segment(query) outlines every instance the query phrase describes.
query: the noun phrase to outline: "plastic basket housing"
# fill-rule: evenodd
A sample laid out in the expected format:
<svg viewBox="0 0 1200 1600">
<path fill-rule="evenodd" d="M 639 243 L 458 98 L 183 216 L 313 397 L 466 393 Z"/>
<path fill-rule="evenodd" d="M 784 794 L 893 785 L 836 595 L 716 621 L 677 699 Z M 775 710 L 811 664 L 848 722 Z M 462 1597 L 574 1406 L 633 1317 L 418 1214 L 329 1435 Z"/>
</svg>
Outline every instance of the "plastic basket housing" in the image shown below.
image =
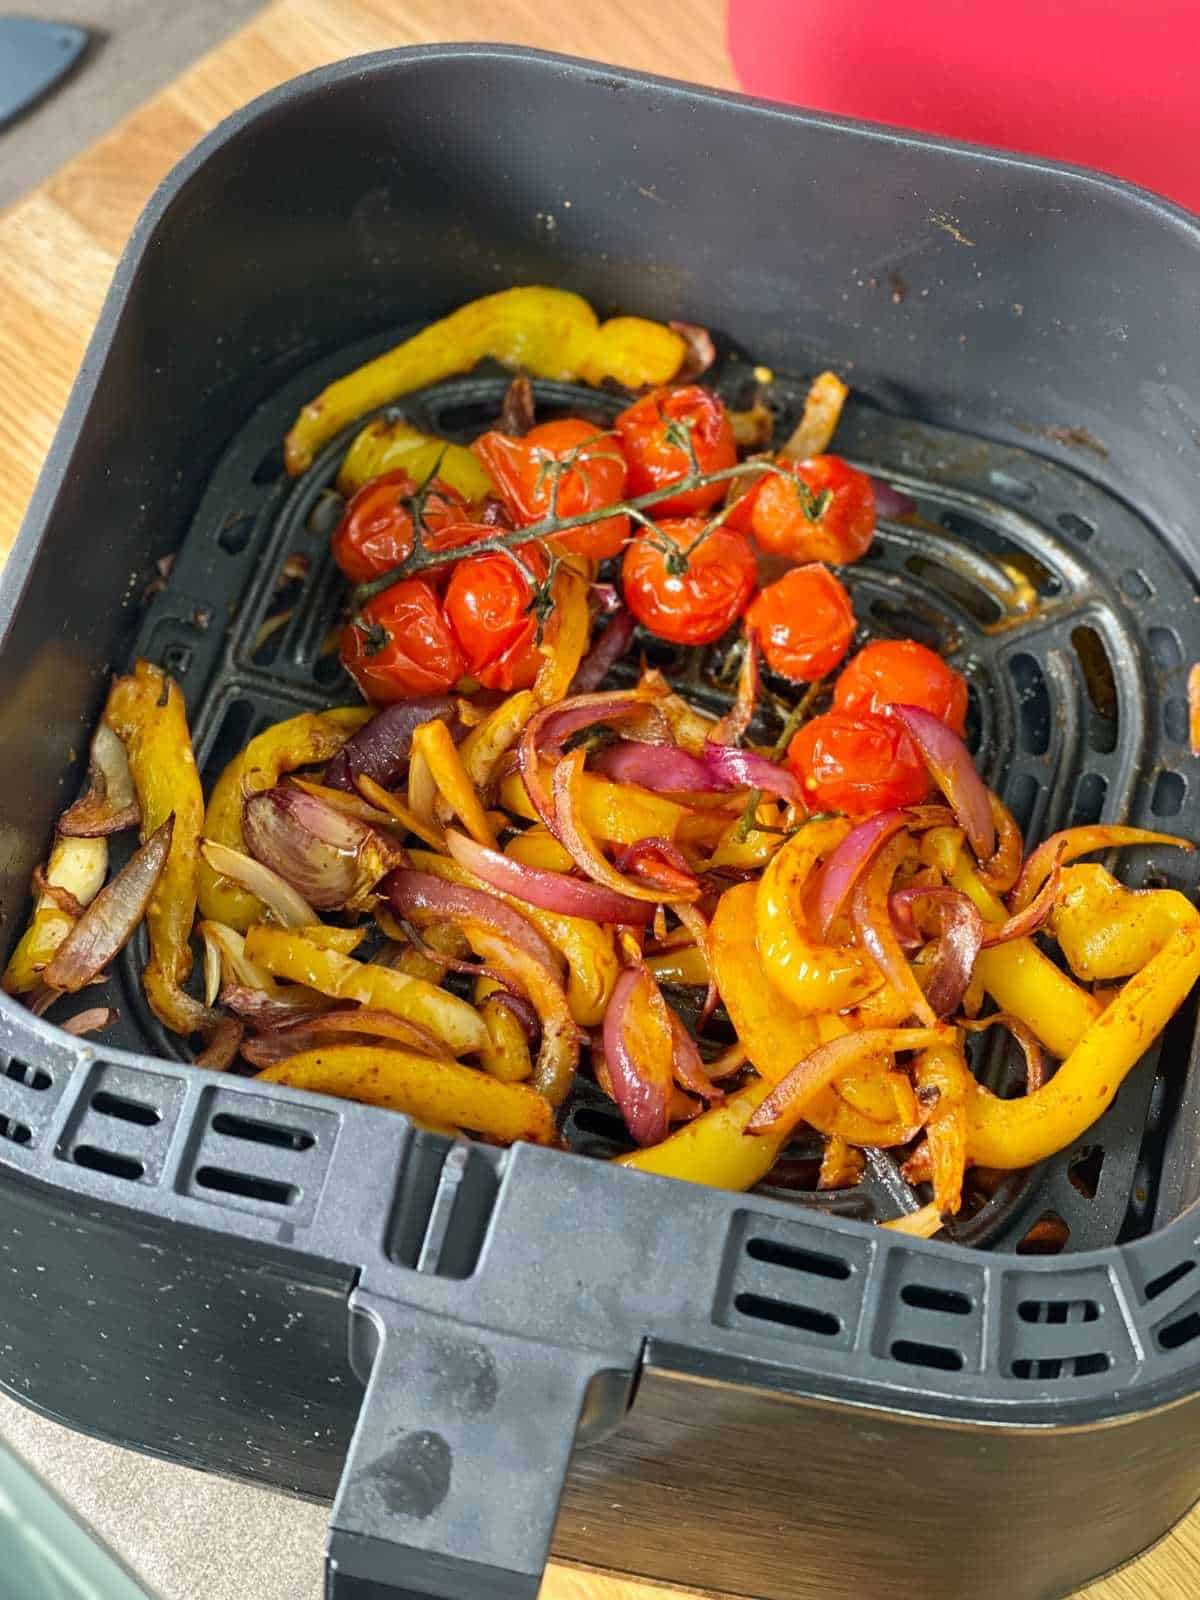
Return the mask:
<svg viewBox="0 0 1200 1600">
<path fill-rule="evenodd" d="M 159 1455 L 334 1501 L 327 1586 L 331 1598 L 533 1596 L 548 1554 L 685 1586 L 787 1600 L 845 1600 L 915 1581 L 927 1600 L 1058 1595 L 1149 1545 L 1200 1495 L 1200 1226 L 1194 1219 L 1198 1088 L 1187 1017 L 1127 1082 L 1102 1128 L 1020 1188 L 982 1232 L 994 1250 L 916 1241 L 769 1195 L 732 1196 L 523 1146 L 503 1153 L 418 1132 L 400 1116 L 196 1071 L 146 1021 L 127 965 L 118 1040 L 78 1041 L 0 998 L 0 1381 L 17 1397 L 75 1426 Z M 925 630 L 969 671 L 978 758 L 1036 834 L 1075 817 L 1131 818 L 1200 833 L 1183 682 L 1199 650 L 1194 512 L 1200 434 L 1200 232 L 1184 213 L 1110 180 L 518 50 L 469 47 L 401 51 L 350 61 L 289 83 L 230 119 L 177 169 L 153 200 L 126 252 L 0 591 L 0 754 L 6 774 L 0 896 L 10 943 L 111 674 L 141 648 L 175 672 L 188 698 L 202 763 L 264 719 L 336 698 L 317 643 L 332 581 L 325 573 L 266 658 L 254 643 L 284 554 L 323 548 L 320 508 L 332 452 L 297 486 L 280 477 L 280 425 L 312 387 L 409 323 L 511 282 L 563 283 L 600 306 L 705 322 L 780 371 L 846 370 L 858 397 L 838 445 L 916 494 L 926 529 L 887 528 L 854 579 L 858 612 L 876 632 Z M 1073 1251 L 1047 1259 L 1026 1253 L 1047 1210 L 1069 1229 Z M 886 1166 L 854 1201 L 861 1215 L 908 1202 Z M 1135 880 L 1192 882 L 1168 853 L 1133 860 Z M 167 590 L 142 603 L 159 557 L 178 552 Z M 487 377 L 462 385 L 463 405 L 487 403 Z"/>
</svg>

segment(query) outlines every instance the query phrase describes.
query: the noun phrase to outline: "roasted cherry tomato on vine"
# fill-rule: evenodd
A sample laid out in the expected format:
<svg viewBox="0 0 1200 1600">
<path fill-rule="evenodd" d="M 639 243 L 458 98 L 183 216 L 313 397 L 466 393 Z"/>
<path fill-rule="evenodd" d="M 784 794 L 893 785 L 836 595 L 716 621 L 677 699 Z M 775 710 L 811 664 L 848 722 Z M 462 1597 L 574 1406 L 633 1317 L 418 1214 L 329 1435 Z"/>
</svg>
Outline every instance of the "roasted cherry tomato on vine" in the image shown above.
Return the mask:
<svg viewBox="0 0 1200 1600">
<path fill-rule="evenodd" d="M 931 791 L 927 771 L 910 739 L 896 720 L 869 712 L 851 713 L 835 710 L 813 719 L 800 729 L 788 747 L 787 762 L 802 784 L 805 799 L 811 811 L 841 811 L 854 818 L 866 817 L 886 809 L 919 803 Z"/>
<path fill-rule="evenodd" d="M 765 473 L 738 501 L 729 519 L 731 525 L 752 534 L 763 551 L 805 561 L 822 561 L 844 565 L 859 559 L 871 545 L 876 523 L 874 492 L 870 479 L 836 455 L 819 455 L 804 461 L 776 461 L 783 470 Z"/>
<path fill-rule="evenodd" d="M 360 614 L 342 631 L 341 660 L 364 696 L 372 702 L 390 702 L 448 690 L 466 673 L 466 660 L 451 629 L 437 595 L 428 582 L 416 577 L 390 586 L 365 604 Z"/>
<path fill-rule="evenodd" d="M 352 497 L 332 538 L 332 554 L 337 565 L 351 582 L 360 583 L 382 575 L 403 563 L 413 550 L 413 525 L 410 502 L 419 487 L 407 471 L 400 469 L 385 474 L 361 487 Z M 435 479 L 424 501 L 423 520 L 427 539 L 454 525 L 468 524 L 470 515 L 466 500 L 451 487 Z"/>
<path fill-rule="evenodd" d="M 719 524 L 706 533 L 703 517 L 668 519 L 639 535 L 627 549 L 622 566 L 622 582 L 626 604 L 637 620 L 659 637 L 681 645 L 707 644 L 721 637 L 745 610 L 757 581 L 757 562 L 747 538 Z"/>
<path fill-rule="evenodd" d="M 760 592 L 746 614 L 746 630 L 756 633 L 766 664 L 775 672 L 795 681 L 812 682 L 829 672 L 844 658 L 855 631 L 855 620 L 849 596 L 837 577 L 822 565 L 815 563 L 792 569 Z"/>
<path fill-rule="evenodd" d="M 858 653 L 844 668 L 834 689 L 834 709 L 883 713 L 889 704 L 911 704 L 931 712 L 961 736 L 964 731 L 968 696 L 966 680 L 931 649 L 914 640 L 874 641 Z"/>
<path fill-rule="evenodd" d="M 489 471 L 516 527 L 530 526 L 553 514 L 566 518 L 614 504 L 625 496 L 627 468 L 617 440 L 595 425 L 580 419 L 566 419 L 539 425 L 519 439 L 492 430 L 473 442 L 471 448 Z M 616 555 L 629 536 L 628 518 L 622 515 L 596 521 L 553 540 L 555 548 L 600 560 Z"/>
<path fill-rule="evenodd" d="M 737 462 L 736 445 L 729 417 L 721 399 L 711 391 L 696 385 L 672 389 L 659 389 L 641 398 L 619 415 L 614 424 L 628 464 L 628 493 L 635 497 L 668 487 L 692 473 L 692 464 L 685 440 L 689 433 L 699 473 L 706 475 L 729 468 Z M 724 498 L 726 486 L 723 482 L 683 492 L 655 504 L 652 515 L 681 515 L 703 510 Z"/>
<path fill-rule="evenodd" d="M 537 620 L 531 608 L 535 593 L 522 567 L 526 567 L 541 582 L 548 568 L 544 557 L 536 547 L 525 546 L 517 553 L 520 564 L 501 552 L 465 556 L 455 564 L 443 600 L 445 615 L 466 659 L 467 671 L 487 688 L 509 691 L 531 686 L 544 659 L 537 645 Z"/>
</svg>

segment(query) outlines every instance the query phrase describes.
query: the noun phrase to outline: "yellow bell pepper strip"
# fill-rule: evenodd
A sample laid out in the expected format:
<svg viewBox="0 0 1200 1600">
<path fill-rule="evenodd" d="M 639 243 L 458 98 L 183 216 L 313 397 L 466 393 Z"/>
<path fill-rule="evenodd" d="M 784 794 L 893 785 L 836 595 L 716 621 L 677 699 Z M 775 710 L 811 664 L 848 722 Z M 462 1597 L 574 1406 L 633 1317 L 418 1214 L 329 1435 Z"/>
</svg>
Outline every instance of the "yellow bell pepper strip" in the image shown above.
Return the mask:
<svg viewBox="0 0 1200 1600">
<path fill-rule="evenodd" d="M 455 1062 L 441 1061 L 403 1048 L 350 1045 L 336 1045 L 295 1055 L 259 1073 L 255 1081 L 277 1083 L 312 1092 L 333 1095 L 401 1112 L 426 1125 L 456 1127 L 507 1143 L 526 1141 L 546 1145 L 557 1142 L 553 1113 L 545 1099 L 527 1085 L 501 1082 L 487 1074 Z"/>
<path fill-rule="evenodd" d="M 645 965 L 659 982 L 683 985 L 706 986 L 709 981 L 708 961 L 704 952 L 695 944 L 687 944 L 659 953 L 647 955 Z"/>
<path fill-rule="evenodd" d="M 421 934 L 423 949 L 407 941 L 409 935 L 382 901 L 377 905 L 376 919 L 382 931 L 402 948 L 392 953 L 386 964 L 405 974 L 439 985 L 447 970 L 447 963 L 437 958 L 444 956 L 450 960 L 463 960 L 469 955 L 469 946 L 459 926 L 448 923 L 439 923 L 426 927 Z"/>
<path fill-rule="evenodd" d="M 763 970 L 777 992 L 788 999 L 801 1015 L 812 1016 L 842 1010 L 859 1002 L 881 985 L 881 976 L 872 962 L 855 948 L 817 943 L 807 932 L 802 896 L 816 863 L 846 837 L 850 825 L 842 819 L 811 822 L 784 844 L 768 865 L 758 885 L 755 904 L 757 946 Z"/>
<path fill-rule="evenodd" d="M 43 890 L 37 896 L 32 917 L 12 955 L 3 977 L 3 989 L 14 996 L 30 993 L 40 982 L 42 972 L 77 921 L 75 916 L 56 902 L 53 895 Z M 82 908 L 86 908 L 104 885 L 108 864 L 107 838 L 70 838 L 58 837 L 53 845 L 45 872 L 45 882 L 69 896 Z"/>
<path fill-rule="evenodd" d="M 546 870 L 569 872 L 574 871 L 574 862 L 569 853 L 544 826 L 537 824 L 514 836 L 505 844 L 505 853 L 513 859 L 530 866 Z"/>
<path fill-rule="evenodd" d="M 303 925 L 294 931 L 302 938 L 321 949 L 330 950 L 349 957 L 360 944 L 367 933 L 366 925 L 350 928 L 320 923 Z"/>
<path fill-rule="evenodd" d="M 461 922 L 462 929 L 475 953 L 494 971 L 498 972 L 529 1000 L 537 1012 L 542 1024 L 541 1040 L 533 1071 L 534 1088 L 554 1107 L 561 1105 L 572 1088 L 580 1054 L 581 1032 L 571 1016 L 566 997 L 552 975 L 536 958 L 483 923 L 467 918 Z"/>
<path fill-rule="evenodd" d="M 897 1118 L 898 1102 L 893 1080 L 904 1075 L 885 1070 L 892 1059 L 887 1051 L 882 1051 L 859 1068 L 850 1070 L 839 1078 L 831 1092 L 845 1102 L 850 1109 L 877 1124 L 887 1126 L 898 1122 L 903 1129 L 915 1129 L 919 1120 L 910 1084 L 904 1108 L 906 1114 Z M 812 1048 L 860 1030 L 865 1025 L 860 1022 L 858 1012 L 843 1016 L 831 1013 L 815 1018 L 815 1036 Z M 890 1026 L 898 1026 L 908 1019 L 909 1012 L 905 1011 Z"/>
<path fill-rule="evenodd" d="M 1190 852 L 1196 848 L 1190 841 L 1171 835 L 1128 826 L 1098 824 L 1068 829 L 1050 836 L 1034 850 L 1024 865 L 1013 892 L 1013 911 L 1023 910 L 1035 897 L 1049 876 L 1055 863 L 1066 865 L 1089 853 L 1114 847 L 1168 845 Z"/>
<path fill-rule="evenodd" d="M 1100 865 L 1087 864 L 1068 867 L 1062 871 L 1058 903 L 1049 923 L 1073 972 L 1082 980 L 1109 982 L 1135 973 L 1156 954 L 1176 929 L 1195 926 L 1200 918 L 1193 904 L 1181 893 L 1171 890 L 1129 890 Z"/>
<path fill-rule="evenodd" d="M 755 1080 L 675 1131 L 658 1144 L 617 1158 L 614 1164 L 638 1171 L 736 1192 L 747 1191 L 766 1177 L 790 1134 L 772 1135 L 757 1139 L 744 1137 L 748 1122 L 772 1088 L 766 1079 Z"/>
<path fill-rule="evenodd" d="M 533 1070 L 528 1041 L 523 1028 L 511 1009 L 496 996 L 502 992 L 500 986 L 490 978 L 482 977 L 476 981 L 474 995 L 476 1006 L 488 1032 L 488 1044 L 481 1053 L 481 1066 L 492 1076 L 505 1082 L 517 1082 L 529 1079 Z"/>
<path fill-rule="evenodd" d="M 139 659 L 132 674 L 117 679 L 109 695 L 104 717 L 125 747 L 141 813 L 141 837 L 145 841 L 173 815 L 171 847 L 146 911 L 150 958 L 142 976 L 149 1007 L 166 1026 L 179 1033 L 193 1033 L 214 1021 L 206 1010 L 180 988 L 192 969 L 191 935 L 196 911 L 200 864 L 199 846 L 204 820 L 204 800 L 191 743 L 183 697 L 176 683 L 150 662 Z"/>
<path fill-rule="evenodd" d="M 407 796 L 408 810 L 428 829 L 441 831 L 442 825 L 437 816 L 438 789 L 426 756 L 415 743 L 411 752 L 407 783 Z"/>
<path fill-rule="evenodd" d="M 955 1215 L 961 1207 L 967 1156 L 967 1099 L 975 1084 L 959 1044 L 947 1042 L 923 1051 L 917 1056 L 914 1066 L 918 1100 L 929 1108 L 926 1133 L 935 1201 L 942 1216 Z"/>
<path fill-rule="evenodd" d="M 827 452 L 850 389 L 835 373 L 827 370 L 816 376 L 810 384 L 801 418 L 779 453 L 782 459 L 804 460 Z"/>
<path fill-rule="evenodd" d="M 709 959 L 721 998 L 752 1066 L 770 1085 L 779 1081 L 819 1043 L 818 1022 L 800 1013 L 770 985 L 763 982 L 754 939 L 755 883 L 735 885 L 722 896 L 710 924 Z M 890 1146 L 905 1143 L 913 1136 L 913 1125 L 902 1127 L 863 1116 L 830 1089 L 812 1100 L 806 1118 L 820 1133 L 836 1133 L 855 1144 Z"/>
<path fill-rule="evenodd" d="M 979 951 L 973 973 L 1000 1008 L 1024 1023 L 1053 1055 L 1067 1057 L 1101 1010 L 1099 1002 L 1071 980 L 1027 936 Z M 952 886 L 967 894 L 980 911 L 986 923 L 998 924 L 1008 917 L 1003 903 L 983 885 L 960 847 L 948 874 Z"/>
<path fill-rule="evenodd" d="M 412 756 L 424 759 L 436 786 L 452 813 L 458 817 L 472 838 L 482 845 L 496 849 L 496 840 L 472 781 L 465 770 L 446 723 L 439 718 L 420 724 L 412 735 Z"/>
<path fill-rule="evenodd" d="M 487 1044 L 486 1029 L 472 1006 L 428 982 L 387 967 L 362 963 L 332 950 L 323 950 L 291 932 L 259 923 L 247 931 L 245 949 L 247 958 L 274 976 L 299 983 L 335 999 L 355 1001 L 372 1008 L 389 1011 L 428 1030 L 455 1055 L 481 1051 Z"/>
<path fill-rule="evenodd" d="M 646 837 L 661 837 L 673 840 L 685 810 L 677 803 L 633 784 L 612 782 L 597 774 L 583 772 L 580 781 L 582 819 L 589 831 L 610 843 L 632 844 Z M 536 822 L 538 818 L 519 775 L 514 773 L 503 779 L 500 788 L 500 800 L 505 809 L 515 815 Z M 553 765 L 542 761 L 539 766 L 547 792 L 552 781 Z"/>
<path fill-rule="evenodd" d="M 367 707 L 343 707 L 318 714 L 304 713 L 266 728 L 229 762 L 213 787 L 204 820 L 204 836 L 233 849 L 245 851 L 241 811 L 246 796 L 274 787 L 285 772 L 327 761 L 339 751 L 352 733 L 369 721 L 374 711 Z M 204 917 L 243 932 L 264 913 L 261 902 L 252 894 L 216 873 L 201 861 L 199 885 L 200 908 Z"/>
<path fill-rule="evenodd" d="M 627 389 L 666 383 L 676 374 L 686 354 L 686 341 L 667 327 L 638 318 L 621 317 L 601 325 L 586 300 L 565 290 L 518 286 L 472 301 L 327 387 L 301 410 L 284 442 L 287 471 L 293 476 L 307 469 L 316 451 L 351 421 L 412 391 L 470 370 L 487 357 L 513 369 L 522 369 L 535 378 L 583 381 L 596 386 L 609 377 Z"/>
<path fill-rule="evenodd" d="M 782 1127 L 791 1132 L 802 1120 L 811 1120 L 808 1113 L 811 1102 L 822 1090 L 830 1087 L 842 1073 L 871 1059 L 881 1050 L 889 1055 L 908 1050 L 922 1050 L 942 1041 L 943 1029 L 902 1028 L 890 1030 L 868 1030 L 844 1036 L 818 1046 L 775 1085 L 747 1126 L 747 1134 L 773 1133 Z"/>
<path fill-rule="evenodd" d="M 527 918 L 563 958 L 567 969 L 567 1001 L 575 1022 L 586 1028 L 601 1024 L 620 968 L 611 934 L 601 926 L 583 918 L 547 911 L 494 889 L 447 857 L 413 848 L 409 853 L 414 869 L 491 894 Z"/>
<path fill-rule="evenodd" d="M 408 806 L 365 774 L 358 774 L 354 780 L 362 796 L 406 832 L 414 835 L 435 849 L 443 849 L 445 843 L 443 831 L 435 825 L 431 826 L 415 815 Z"/>
<path fill-rule="evenodd" d="M 1143 968 L 1133 976 L 1086 1031 L 1047 1084 L 1034 1093 L 1014 1100 L 1000 1100 L 976 1083 L 967 1098 L 968 1159 L 975 1164 L 1006 1169 L 1029 1166 L 1075 1142 L 1108 1108 L 1125 1076 L 1141 1058 L 1187 996 L 1200 975 L 1200 915 L 1195 925 L 1177 930 Z"/>
<path fill-rule="evenodd" d="M 589 645 L 591 622 L 587 599 L 587 580 L 570 563 L 574 558 L 568 556 L 559 567 L 552 582 L 553 607 L 540 648 L 544 658 L 533 685 L 532 694 L 539 707 L 549 706 L 566 697 Z"/>
<path fill-rule="evenodd" d="M 722 820 L 724 825 L 719 839 L 708 864 L 710 868 L 728 867 L 742 869 L 764 868 L 781 847 L 783 840 L 779 833 L 759 831 L 756 827 L 744 832 L 740 815 L 731 821 Z M 756 809 L 755 821 L 768 828 L 778 829 L 783 826 L 784 810 L 765 798 Z"/>
<path fill-rule="evenodd" d="M 514 745 L 525 725 L 539 707 L 531 691 L 525 690 L 510 695 L 470 729 L 458 749 L 462 764 L 471 783 L 481 792 L 486 790 L 493 780 L 500 760 Z"/>
<path fill-rule="evenodd" d="M 339 470 L 336 485 L 339 492 L 348 498 L 367 483 L 386 473 L 402 469 L 419 485 L 425 483 L 434 472 L 439 480 L 457 491 L 472 505 L 477 505 L 495 491 L 495 485 L 486 468 L 468 448 L 421 432 L 400 419 L 377 418 L 361 429 L 352 442 Z"/>
</svg>

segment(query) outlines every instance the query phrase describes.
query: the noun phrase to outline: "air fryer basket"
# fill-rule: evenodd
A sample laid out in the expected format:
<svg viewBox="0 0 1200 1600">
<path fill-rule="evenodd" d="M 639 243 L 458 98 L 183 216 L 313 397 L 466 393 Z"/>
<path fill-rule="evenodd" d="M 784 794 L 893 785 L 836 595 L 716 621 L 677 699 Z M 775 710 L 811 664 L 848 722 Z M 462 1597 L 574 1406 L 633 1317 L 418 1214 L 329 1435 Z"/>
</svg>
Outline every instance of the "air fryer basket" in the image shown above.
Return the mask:
<svg viewBox="0 0 1200 1600">
<path fill-rule="evenodd" d="M 193 1070 L 141 1005 L 136 948 L 111 982 L 123 1020 L 112 1038 L 80 1042 L 0 1000 L 0 1262 L 9 1290 L 0 1380 L 31 1402 L 123 1443 L 328 1496 L 366 1383 L 331 1532 L 330 1596 L 534 1594 L 547 1550 L 688 1585 L 768 1596 L 850 1595 L 918 1571 L 928 1595 L 1055 1594 L 1144 1547 L 1200 1494 L 1200 1451 L 1187 1446 L 1200 1338 L 1192 1007 L 1179 1017 L 1078 1147 L 979 1196 L 947 1245 L 861 1227 L 919 1204 L 885 1155 L 855 1191 L 720 1195 L 525 1146 L 503 1153 L 414 1131 L 402 1117 Z M 751 382 L 749 356 L 780 368 L 773 392 L 785 428 L 819 364 L 848 369 L 856 389 L 837 446 L 916 498 L 920 525 L 885 524 L 869 558 L 847 574 L 865 634 L 922 637 L 968 673 L 976 759 L 1032 837 L 1081 820 L 1122 820 L 1200 836 L 1200 803 L 1187 748 L 1186 670 L 1200 655 L 1198 554 L 1189 526 L 1196 450 L 1198 233 L 1183 215 L 1107 180 L 790 112 L 550 57 L 473 48 L 396 52 L 317 73 L 269 96 L 222 128 L 164 185 L 129 249 L 3 586 L 0 729 L 9 777 L 2 891 L 9 938 L 109 674 L 140 652 L 165 665 L 183 686 L 207 777 L 264 722 L 346 696 L 327 638 L 341 595 L 327 552 L 339 441 L 294 485 L 283 478 L 279 441 L 299 403 L 334 375 L 394 341 L 399 325 L 510 281 L 564 281 L 606 306 L 702 320 L 727 336 L 717 382 L 736 400 Z M 485 370 L 403 403 L 413 420 L 465 438 L 495 417 L 505 379 Z M 1125 854 L 1126 881 L 1195 887 L 1196 863 L 1176 851 Z M 611 1154 L 620 1129 L 582 1097 L 565 1126 L 577 1150 Z M 612 397 L 539 384 L 539 404 L 603 414 Z M 1080 1493 L 1107 1510 L 1060 1548 Z M 693 693 L 719 696 L 711 660 L 695 673 Z M 999 1086 L 1012 1065 L 995 1050 L 979 1066 Z M 1020 1516 L 1023 1567 L 1013 1571 L 1011 1535 Z M 887 1453 L 914 1464 L 880 1476 Z"/>
</svg>

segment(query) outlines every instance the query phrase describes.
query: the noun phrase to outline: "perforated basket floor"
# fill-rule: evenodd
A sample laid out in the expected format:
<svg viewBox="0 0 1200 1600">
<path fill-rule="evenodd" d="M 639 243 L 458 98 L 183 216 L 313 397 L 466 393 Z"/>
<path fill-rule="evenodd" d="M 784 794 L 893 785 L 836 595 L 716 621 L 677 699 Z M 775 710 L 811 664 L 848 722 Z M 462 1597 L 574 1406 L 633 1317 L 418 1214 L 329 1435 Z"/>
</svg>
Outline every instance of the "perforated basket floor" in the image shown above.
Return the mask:
<svg viewBox="0 0 1200 1600">
<path fill-rule="evenodd" d="M 1128 821 L 1196 837 L 1200 830 L 1200 795 L 1187 775 L 1186 664 L 1200 658 L 1197 580 L 1135 511 L 1088 481 L 1086 453 L 1073 473 L 1034 454 L 851 405 L 838 433 L 838 449 L 915 498 L 916 522 L 884 522 L 867 559 L 844 572 L 860 622 L 860 639 L 911 635 L 941 651 L 968 679 L 971 691 L 968 732 L 980 769 L 1017 816 L 1030 842 L 1072 822 Z M 187 696 L 206 789 L 228 758 L 265 724 L 289 714 L 354 698 L 330 643 L 346 594 L 327 548 L 342 503 L 331 487 L 347 437 L 328 446 L 305 478 L 291 484 L 282 473 L 280 440 L 302 398 L 380 346 L 375 341 L 313 369 L 256 412 L 224 454 L 166 584 L 148 603 L 135 648 L 173 672 Z M 1183 1155 L 1194 1115 L 1186 1086 L 1194 1017 L 1190 1006 L 1126 1081 L 1111 1108 L 1080 1144 L 1033 1172 L 976 1182 L 955 1238 L 1037 1254 L 1090 1248 L 1143 1234 L 1192 1198 Z M 799 1145 L 789 1154 L 787 1184 L 765 1192 L 838 1214 L 880 1220 L 920 1204 L 890 1156 L 876 1155 L 859 1187 L 831 1194 L 811 1192 L 815 1150 Z M 497 373 L 471 376 L 404 402 L 411 421 L 449 437 L 470 438 L 495 419 L 507 379 Z M 136 976 L 145 952 L 135 944 L 115 980 L 122 1017 L 111 1043 L 178 1059 L 181 1046 L 145 1010 Z M 620 1121 L 584 1088 L 571 1105 L 564 1131 L 576 1149 L 608 1155 L 621 1145 Z M 1129 883 L 1195 887 L 1195 863 L 1178 851 L 1125 851 L 1119 869 Z M 729 693 L 716 677 L 720 646 L 706 658 L 675 659 L 655 641 L 652 653 L 700 701 L 716 705 Z M 539 383 L 539 415 L 578 410 L 602 420 L 620 407 L 614 396 Z M 1002 1040 L 983 1036 L 976 1069 L 1000 1092 L 1017 1089 L 1017 1064 Z M 784 377 L 772 387 L 781 433 L 796 417 L 808 384 Z M 727 357 L 716 379 L 733 402 L 744 402 L 750 380 L 745 363 Z"/>
</svg>

